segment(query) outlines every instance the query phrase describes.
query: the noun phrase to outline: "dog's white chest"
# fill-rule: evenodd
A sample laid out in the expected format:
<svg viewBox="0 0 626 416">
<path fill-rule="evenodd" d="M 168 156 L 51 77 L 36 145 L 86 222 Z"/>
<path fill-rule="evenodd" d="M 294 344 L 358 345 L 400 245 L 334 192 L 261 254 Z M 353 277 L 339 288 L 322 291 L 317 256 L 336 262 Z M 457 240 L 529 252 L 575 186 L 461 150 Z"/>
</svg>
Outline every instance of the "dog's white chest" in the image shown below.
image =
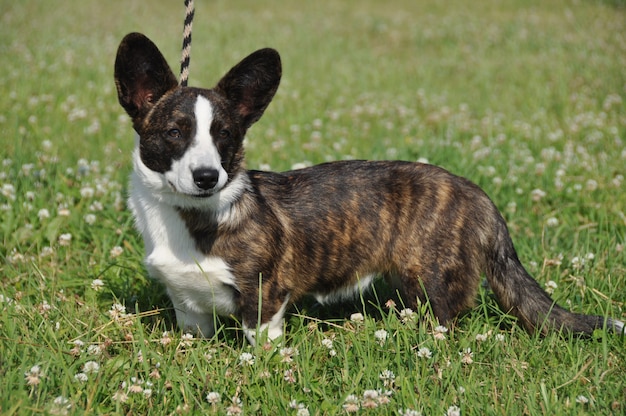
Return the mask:
<svg viewBox="0 0 626 416">
<path fill-rule="evenodd" d="M 180 306 L 197 313 L 228 315 L 237 312 L 234 297 L 237 288 L 235 279 L 227 263 L 219 257 L 208 256 L 198 250 L 183 221 L 173 206 L 157 201 L 135 172 L 131 179 L 132 189 L 129 200 L 129 205 L 134 215 L 137 227 L 143 237 L 146 251 L 145 264 L 150 275 L 159 280 L 165 285 L 175 307 Z"/>
</svg>

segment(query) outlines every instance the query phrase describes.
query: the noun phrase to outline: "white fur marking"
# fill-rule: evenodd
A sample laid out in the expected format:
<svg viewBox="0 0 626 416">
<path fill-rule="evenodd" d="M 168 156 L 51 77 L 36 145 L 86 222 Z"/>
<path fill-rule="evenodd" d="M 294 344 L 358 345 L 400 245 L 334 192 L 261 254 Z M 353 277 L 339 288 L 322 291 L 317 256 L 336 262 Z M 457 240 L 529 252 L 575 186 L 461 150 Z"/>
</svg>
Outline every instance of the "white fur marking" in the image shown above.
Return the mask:
<svg viewBox="0 0 626 416">
<path fill-rule="evenodd" d="M 245 335 L 249 342 L 252 346 L 256 345 L 256 341 L 257 333 L 261 338 L 266 334 L 268 341 L 274 341 L 283 335 L 284 315 L 289 302 L 290 296 L 288 294 L 280 308 L 268 322 L 261 324 L 258 328 L 249 326 L 243 321 L 242 326 Z"/>
<path fill-rule="evenodd" d="M 338 302 L 346 300 L 354 299 L 354 297 L 362 294 L 370 288 L 372 283 L 377 276 L 373 274 L 370 274 L 358 279 L 352 286 L 345 286 L 336 290 L 331 293 L 318 293 L 314 294 L 315 299 L 321 304 L 325 304 Z"/>
<path fill-rule="evenodd" d="M 214 169 L 219 172 L 219 178 L 217 183 L 213 189 L 213 193 L 221 190 L 225 185 L 228 179 L 228 175 L 221 165 L 221 158 L 210 134 L 210 129 L 213 119 L 213 109 L 210 101 L 206 98 L 199 95 L 196 100 L 194 111 L 196 120 L 196 135 L 193 139 L 192 143 L 180 159 L 173 161 L 171 169 L 165 173 L 165 177 L 168 183 L 173 184 L 177 192 L 188 195 L 198 195 L 202 193 L 196 186 L 193 177 L 193 171 L 201 168 Z"/>
<path fill-rule="evenodd" d="M 129 204 L 135 218 L 137 228 L 143 236 L 146 252 L 145 263 L 149 273 L 152 277 L 160 280 L 165 285 L 176 310 L 177 318 L 181 327 L 200 331 L 205 336 L 211 336 L 213 332 L 213 314 L 228 315 L 237 312 L 237 306 L 233 295 L 237 289 L 236 280 L 229 267 L 221 258 L 206 255 L 196 249 L 196 243 L 190 235 L 184 222 L 179 215 L 175 206 L 185 205 L 188 197 L 173 192 L 167 185 L 162 175 L 147 168 L 140 159 L 138 149 L 134 149 L 135 171 L 131 177 L 131 190 Z M 241 189 L 241 184 L 228 193 L 222 204 L 219 193 L 211 197 L 197 200 L 220 207 L 224 217 L 228 217 L 232 201 Z"/>
</svg>

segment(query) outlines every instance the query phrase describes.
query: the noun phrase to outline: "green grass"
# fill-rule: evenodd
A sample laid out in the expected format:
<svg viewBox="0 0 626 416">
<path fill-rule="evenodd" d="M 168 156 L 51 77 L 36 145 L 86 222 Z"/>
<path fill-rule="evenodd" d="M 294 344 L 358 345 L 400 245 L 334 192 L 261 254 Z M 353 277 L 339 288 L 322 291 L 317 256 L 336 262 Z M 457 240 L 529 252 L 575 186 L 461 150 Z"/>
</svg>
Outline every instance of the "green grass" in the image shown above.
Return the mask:
<svg viewBox="0 0 626 416">
<path fill-rule="evenodd" d="M 438 340 L 431 324 L 401 320 L 401 306 L 387 307 L 388 291 L 383 285 L 351 304 L 321 308 L 307 300 L 290 311 L 282 347 L 248 347 L 236 323 L 226 318 L 214 340 L 187 339 L 175 328 L 171 306 L 161 287 L 147 278 L 142 262 L 143 247 L 124 204 L 133 144 L 132 128 L 117 101 L 112 76 L 115 51 L 124 33 L 141 30 L 157 43 L 177 72 L 184 7 L 171 1 L 115 2 L 6 2 L 0 8 L 0 141 L 0 221 L 0 414 L 282 414 L 341 414 L 358 407 L 361 414 L 404 413 L 453 414 L 457 407 L 464 414 L 623 414 L 626 410 L 626 351 L 624 338 L 600 333 L 592 340 L 528 335 L 498 308 L 488 291 L 482 290 L 476 305 Z M 503 211 L 522 261 L 542 285 L 555 282 L 554 299 L 572 310 L 626 319 L 626 184 L 626 12 L 621 1 L 415 1 L 233 2 L 222 0 L 196 4 L 190 85 L 210 86 L 244 55 L 263 46 L 275 46 L 283 56 L 284 78 L 278 93 L 263 119 L 249 131 L 247 153 L 249 168 L 289 169 L 293 165 L 352 158 L 417 160 L 423 158 L 479 183 Z M 352 313 L 364 313 L 363 323 L 349 320 Z M 376 339 L 376 330 L 388 333 L 384 343 Z M 211 392 L 220 394 L 213 404 L 206 398 Z M 113 308 L 115 304 L 125 304 L 126 313 Z"/>
</svg>

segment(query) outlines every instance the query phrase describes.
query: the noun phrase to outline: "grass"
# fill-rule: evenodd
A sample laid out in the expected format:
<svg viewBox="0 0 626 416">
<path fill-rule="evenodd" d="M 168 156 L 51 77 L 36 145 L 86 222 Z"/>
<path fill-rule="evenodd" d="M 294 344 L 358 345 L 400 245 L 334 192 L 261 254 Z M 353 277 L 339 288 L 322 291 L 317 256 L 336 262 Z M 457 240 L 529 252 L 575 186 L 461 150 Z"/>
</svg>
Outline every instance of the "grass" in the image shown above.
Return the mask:
<svg viewBox="0 0 626 416">
<path fill-rule="evenodd" d="M 165 1 L 114 2 L 17 2 L 1 5 L 0 90 L 1 167 L 0 224 L 0 414 L 340 414 L 355 410 L 364 414 L 595 414 L 623 414 L 626 409 L 625 338 L 599 333 L 591 340 L 527 334 L 499 309 L 487 290 L 481 290 L 477 305 L 445 333 L 400 313 L 402 306 L 387 303 L 390 295 L 383 285 L 356 302 L 323 309 L 306 300 L 290 312 L 282 347 L 248 347 L 235 322 L 226 318 L 214 340 L 191 339 L 175 329 L 171 306 L 161 287 L 148 279 L 141 263 L 142 245 L 124 204 L 133 138 L 130 124 L 117 102 L 111 73 L 116 46 L 126 32 L 142 31 L 155 40 L 177 71 L 184 6 Z M 248 167 L 281 169 L 346 158 L 428 160 L 479 183 L 503 211 L 522 261 L 542 285 L 550 287 L 556 300 L 574 311 L 626 318 L 626 197 L 624 191 L 626 156 L 626 19 L 621 1 L 410 1 L 287 2 L 263 1 L 197 3 L 190 85 L 209 86 L 249 51 L 271 45 L 282 53 L 285 79 L 265 117 L 248 133 Z"/>
</svg>

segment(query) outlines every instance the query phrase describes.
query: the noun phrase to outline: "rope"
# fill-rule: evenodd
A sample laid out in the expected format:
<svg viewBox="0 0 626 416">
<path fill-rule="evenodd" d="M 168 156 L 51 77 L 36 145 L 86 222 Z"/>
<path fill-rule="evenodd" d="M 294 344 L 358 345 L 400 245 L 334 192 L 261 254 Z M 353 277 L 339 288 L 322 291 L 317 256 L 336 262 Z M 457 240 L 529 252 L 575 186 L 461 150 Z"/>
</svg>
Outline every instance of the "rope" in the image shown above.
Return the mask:
<svg viewBox="0 0 626 416">
<path fill-rule="evenodd" d="M 184 87 L 187 86 L 189 74 L 191 44 L 192 36 L 192 29 L 193 19 L 195 11 L 194 7 L 193 0 L 185 0 L 186 14 L 184 23 L 183 40 L 181 62 L 180 85 Z"/>
</svg>

